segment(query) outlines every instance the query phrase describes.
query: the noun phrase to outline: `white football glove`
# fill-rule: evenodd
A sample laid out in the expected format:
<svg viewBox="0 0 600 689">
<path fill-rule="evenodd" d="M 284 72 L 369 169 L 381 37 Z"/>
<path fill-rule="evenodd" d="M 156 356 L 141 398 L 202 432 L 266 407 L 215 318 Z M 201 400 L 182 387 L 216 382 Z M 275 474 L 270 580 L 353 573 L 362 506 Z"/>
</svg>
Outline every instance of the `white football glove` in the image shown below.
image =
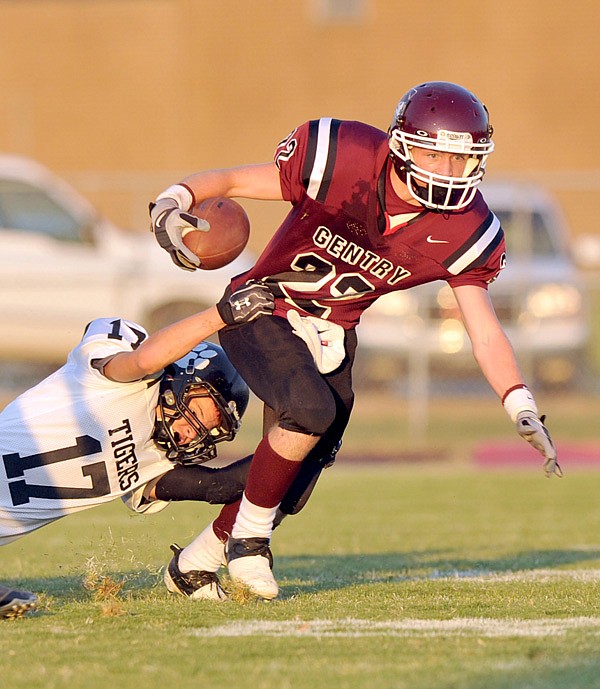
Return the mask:
<svg viewBox="0 0 600 689">
<path fill-rule="evenodd" d="M 150 205 L 151 229 L 161 247 L 167 251 L 176 265 L 184 270 L 193 271 L 200 267 L 201 261 L 183 242 L 183 236 L 188 232 L 194 230 L 205 232 L 210 231 L 210 223 L 182 210 L 176 205 L 174 199 L 164 198 Z"/>
<path fill-rule="evenodd" d="M 304 341 L 312 355 L 318 370 L 322 373 L 326 374 L 338 369 L 346 355 L 344 343 L 345 337 L 345 330 L 339 325 L 326 320 L 310 316 L 302 317 L 296 310 L 292 309 L 286 315 L 294 333 Z"/>
<path fill-rule="evenodd" d="M 563 477 L 563 473 L 557 461 L 557 453 L 552 441 L 549 433 L 544 424 L 545 416 L 539 417 L 533 411 L 521 411 L 517 416 L 516 424 L 519 435 L 529 442 L 545 459 L 543 467 L 546 476 L 550 477 L 554 474 L 559 477 Z"/>
</svg>

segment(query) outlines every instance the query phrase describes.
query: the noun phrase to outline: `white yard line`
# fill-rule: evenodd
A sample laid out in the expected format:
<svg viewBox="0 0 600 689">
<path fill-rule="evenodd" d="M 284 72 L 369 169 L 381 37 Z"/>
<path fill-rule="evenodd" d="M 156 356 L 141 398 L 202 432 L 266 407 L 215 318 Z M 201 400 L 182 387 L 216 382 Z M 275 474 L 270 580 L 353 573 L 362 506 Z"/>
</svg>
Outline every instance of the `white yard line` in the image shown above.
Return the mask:
<svg viewBox="0 0 600 689">
<path fill-rule="evenodd" d="M 543 569 L 534 569 L 502 573 L 492 572 L 486 573 L 479 570 L 460 570 L 452 571 L 436 570 L 422 576 L 406 577 L 407 580 L 425 580 L 429 579 L 444 580 L 463 579 L 474 582 L 522 582 L 533 581 L 542 582 L 565 578 L 583 582 L 591 582 L 600 581 L 600 569 L 563 570 Z"/>
<path fill-rule="evenodd" d="M 444 620 L 428 619 L 406 619 L 378 621 L 350 618 L 339 620 L 295 620 L 275 621 L 253 620 L 232 622 L 213 627 L 192 629 L 189 634 L 199 637 L 233 637 L 256 636 L 286 637 L 416 637 L 460 636 L 495 637 L 539 637 L 564 636 L 569 630 L 584 630 L 600 636 L 600 617 L 583 617 L 524 619 L 507 618 L 503 619 L 470 617 Z M 600 581 L 600 569 L 574 570 L 561 570 L 542 569 L 513 572 L 481 574 L 481 570 L 448 572 L 444 571 L 433 572 L 422 576 L 406 577 L 406 580 L 463 580 L 468 583 L 523 582 L 535 581 L 540 583 L 565 579 L 584 582 Z"/>
<path fill-rule="evenodd" d="M 378 572 L 374 575 L 366 575 L 361 578 L 364 583 L 385 582 L 400 583 L 404 582 L 433 580 L 438 581 L 451 581 L 462 580 L 475 583 L 523 582 L 530 582 L 534 581 L 540 583 L 554 581 L 558 579 L 569 579 L 576 582 L 588 583 L 593 582 L 600 582 L 600 569 L 563 570 L 547 569 L 539 569 L 499 572 L 491 570 L 487 571 L 480 569 L 443 570 L 432 570 L 422 574 L 396 574 L 390 570 Z"/>
<path fill-rule="evenodd" d="M 350 618 L 341 620 L 271 621 L 254 620 L 230 622 L 219 626 L 189 630 L 191 634 L 198 637 L 237 637 L 258 636 L 281 637 L 423 637 L 450 636 L 505 637 L 536 637 L 563 636 L 570 630 L 585 629 L 600 635 L 600 617 L 570 617 L 572 618 L 520 620 L 516 619 L 460 618 L 446 620 L 424 619 L 413 619 L 374 621 Z"/>
</svg>

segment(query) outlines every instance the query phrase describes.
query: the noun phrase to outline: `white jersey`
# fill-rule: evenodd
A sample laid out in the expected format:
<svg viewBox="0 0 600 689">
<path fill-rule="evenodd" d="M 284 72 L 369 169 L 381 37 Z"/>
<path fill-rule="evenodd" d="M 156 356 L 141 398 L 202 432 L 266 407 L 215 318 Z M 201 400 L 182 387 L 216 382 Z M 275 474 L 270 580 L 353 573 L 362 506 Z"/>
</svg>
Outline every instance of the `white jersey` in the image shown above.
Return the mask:
<svg viewBox="0 0 600 689">
<path fill-rule="evenodd" d="M 119 352 L 135 349 L 149 335 L 140 325 L 118 318 L 101 318 L 93 321 L 87 328 L 80 344 L 71 351 L 64 366 L 10 403 L 0 415 L 0 544 L 5 543 L 66 515 L 114 500 L 170 470 L 173 466 L 152 440 L 159 389 L 160 376 L 129 383 L 118 383 L 107 379 L 92 363 Z"/>
</svg>

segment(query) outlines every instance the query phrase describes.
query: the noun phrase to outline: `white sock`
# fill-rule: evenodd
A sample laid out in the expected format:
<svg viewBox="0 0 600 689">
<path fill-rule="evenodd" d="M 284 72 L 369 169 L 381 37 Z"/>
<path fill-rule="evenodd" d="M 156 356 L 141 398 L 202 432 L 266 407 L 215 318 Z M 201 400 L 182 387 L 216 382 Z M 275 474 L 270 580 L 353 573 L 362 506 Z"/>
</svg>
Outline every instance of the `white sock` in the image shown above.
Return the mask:
<svg viewBox="0 0 600 689">
<path fill-rule="evenodd" d="M 224 555 L 224 545 L 215 534 L 211 523 L 188 546 L 184 548 L 179 557 L 179 567 L 181 572 L 188 572 L 194 570 L 216 572 L 220 568 L 223 563 Z"/>
<path fill-rule="evenodd" d="M 247 538 L 262 537 L 270 539 L 273 529 L 273 522 L 277 511 L 278 505 L 271 508 L 260 507 L 250 502 L 244 493 L 231 535 L 234 538 Z"/>
</svg>

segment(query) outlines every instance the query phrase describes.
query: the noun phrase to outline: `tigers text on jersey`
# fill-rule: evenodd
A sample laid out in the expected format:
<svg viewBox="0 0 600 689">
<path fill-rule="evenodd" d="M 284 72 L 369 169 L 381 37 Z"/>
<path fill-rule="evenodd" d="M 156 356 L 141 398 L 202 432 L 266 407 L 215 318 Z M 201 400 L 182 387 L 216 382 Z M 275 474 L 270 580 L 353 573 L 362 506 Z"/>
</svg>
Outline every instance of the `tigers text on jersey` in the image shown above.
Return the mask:
<svg viewBox="0 0 600 689">
<path fill-rule="evenodd" d="M 128 383 L 110 381 L 92 365 L 93 361 L 120 352 L 133 350 L 148 335 L 143 328 L 126 320 L 103 318 L 90 323 L 79 345 L 71 351 L 64 366 L 10 403 L 0 415 L 0 545 L 68 514 L 113 500 L 173 468 L 173 464 L 165 459 L 152 440 L 159 389 L 159 378 Z"/>
<path fill-rule="evenodd" d="M 476 285 L 484 288 L 497 277 L 505 262 L 504 236 L 498 220 L 488 208 L 481 194 L 477 192 L 474 201 L 463 211 L 442 214 L 421 209 L 398 198 L 391 186 L 389 152 L 386 133 L 362 123 L 325 118 L 308 122 L 293 131 L 278 147 L 275 154 L 283 196 L 292 203 L 292 209 L 251 270 L 233 280 L 234 288 L 249 278 L 266 279 L 276 295 L 276 314 L 283 315 L 292 308 L 338 323 L 345 328 L 355 328 L 362 312 L 382 294 L 436 280 L 446 280 L 451 286 Z"/>
</svg>

